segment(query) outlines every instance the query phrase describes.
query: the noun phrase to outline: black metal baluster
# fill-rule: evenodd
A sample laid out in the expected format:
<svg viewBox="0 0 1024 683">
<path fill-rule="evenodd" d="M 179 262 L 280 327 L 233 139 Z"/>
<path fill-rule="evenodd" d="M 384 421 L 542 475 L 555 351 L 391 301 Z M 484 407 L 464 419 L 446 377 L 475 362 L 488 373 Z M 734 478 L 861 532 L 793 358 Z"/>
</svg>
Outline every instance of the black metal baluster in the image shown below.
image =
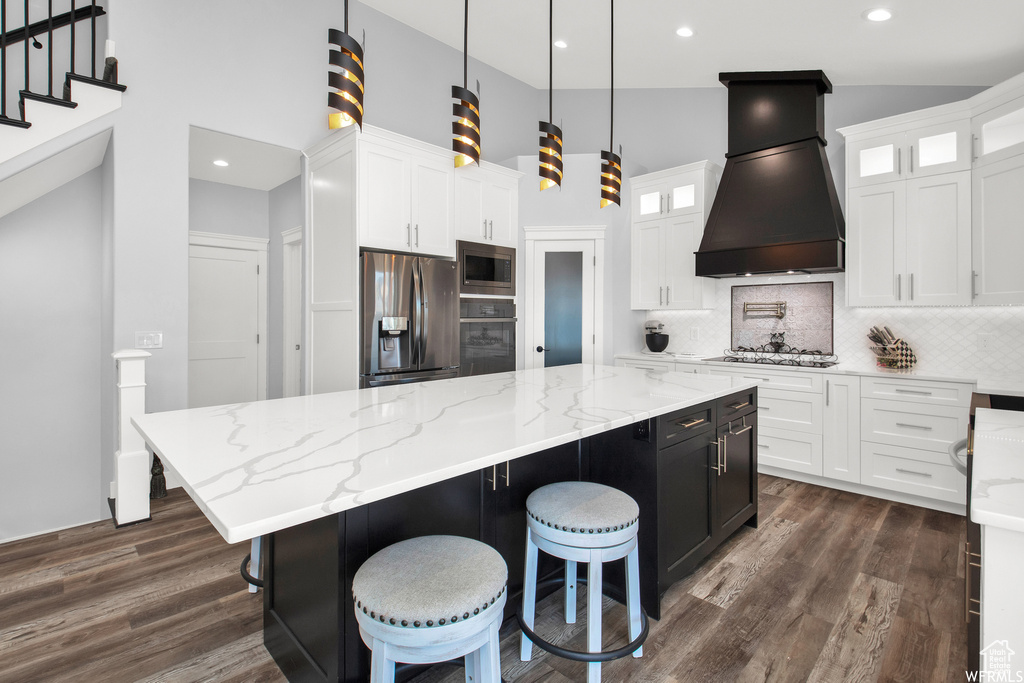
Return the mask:
<svg viewBox="0 0 1024 683">
<path fill-rule="evenodd" d="M 48 0 L 48 15 L 47 22 L 48 44 L 48 96 L 53 97 L 53 13 L 52 0 Z"/>
<path fill-rule="evenodd" d="M 75 54 L 76 44 L 75 40 L 76 20 L 76 0 L 71 0 L 70 42 L 70 72 L 75 74 Z"/>
<path fill-rule="evenodd" d="M 96 0 L 92 0 L 90 10 L 91 32 L 91 76 L 94 80 L 96 77 Z"/>
<path fill-rule="evenodd" d="M 6 66 L 7 33 L 6 30 L 6 0 L 0 0 L 0 118 L 6 118 Z"/>
<path fill-rule="evenodd" d="M 25 0 L 24 5 L 24 25 L 26 30 L 26 34 L 24 44 L 24 68 L 25 70 L 24 85 L 24 91 L 30 91 L 30 53 L 29 49 L 31 34 L 28 32 L 30 24 L 29 19 L 29 1 Z M 24 118 L 24 111 L 22 111 L 22 118 Z"/>
</svg>

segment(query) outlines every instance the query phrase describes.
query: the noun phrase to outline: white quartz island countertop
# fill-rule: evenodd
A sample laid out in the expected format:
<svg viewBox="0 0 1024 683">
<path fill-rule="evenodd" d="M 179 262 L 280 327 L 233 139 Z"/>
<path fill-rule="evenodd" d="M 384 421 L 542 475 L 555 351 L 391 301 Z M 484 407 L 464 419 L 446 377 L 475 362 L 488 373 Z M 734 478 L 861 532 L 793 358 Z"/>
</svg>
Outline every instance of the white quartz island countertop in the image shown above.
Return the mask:
<svg viewBox="0 0 1024 683">
<path fill-rule="evenodd" d="M 133 418 L 132 422 L 168 468 L 181 478 L 184 488 L 229 543 L 243 541 L 641 420 L 678 410 L 755 386 L 756 382 L 743 379 L 605 366 L 573 365 L 558 367 L 151 414 Z"/>
<path fill-rule="evenodd" d="M 972 520 L 983 525 L 993 526 L 1024 533 L 1024 412 L 984 409 L 976 410 L 973 451 L 973 479 L 971 497 Z"/>
</svg>

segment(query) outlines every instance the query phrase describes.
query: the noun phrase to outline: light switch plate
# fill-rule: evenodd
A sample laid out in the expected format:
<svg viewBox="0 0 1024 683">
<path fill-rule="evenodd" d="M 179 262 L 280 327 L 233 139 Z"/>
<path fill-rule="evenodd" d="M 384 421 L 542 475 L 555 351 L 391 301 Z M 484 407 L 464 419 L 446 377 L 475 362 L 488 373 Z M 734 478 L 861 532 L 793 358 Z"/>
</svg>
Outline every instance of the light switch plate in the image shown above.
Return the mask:
<svg viewBox="0 0 1024 683">
<path fill-rule="evenodd" d="M 145 332 L 135 331 L 135 348 L 140 349 L 158 349 L 163 347 L 163 337 L 162 332 Z"/>
</svg>

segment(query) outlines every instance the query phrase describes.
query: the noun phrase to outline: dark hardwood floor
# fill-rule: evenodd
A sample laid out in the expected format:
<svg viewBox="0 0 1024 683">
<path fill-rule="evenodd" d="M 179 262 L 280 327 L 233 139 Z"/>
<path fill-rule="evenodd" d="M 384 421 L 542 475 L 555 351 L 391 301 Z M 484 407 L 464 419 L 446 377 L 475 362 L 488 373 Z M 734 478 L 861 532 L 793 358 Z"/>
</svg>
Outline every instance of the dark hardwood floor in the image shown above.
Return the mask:
<svg viewBox="0 0 1024 683">
<path fill-rule="evenodd" d="M 624 659 L 604 665 L 604 681 L 690 682 L 695 681 L 964 681 L 966 631 L 963 619 L 963 518 L 952 515 L 761 475 L 760 528 L 742 528 L 689 577 L 673 586 L 664 598 L 663 620 L 653 622 L 642 659 Z M 283 681 L 283 677 L 262 645 L 262 593 L 249 594 L 237 570 L 249 544 L 227 545 L 180 489 L 153 504 L 153 522 L 117 530 L 107 521 L 0 545 L 0 681 Z M 507 626 L 502 633 L 502 671 L 506 681 L 553 683 L 584 680 L 584 666 L 536 651 L 531 663 L 518 661 L 518 632 Z M 536 630 L 575 649 L 585 649 L 585 617 L 570 627 L 561 622 L 559 593 L 540 604 Z M 625 609 L 605 599 L 606 643 L 625 643 Z M 462 670 L 443 664 L 416 678 L 417 683 L 463 682 Z"/>
</svg>

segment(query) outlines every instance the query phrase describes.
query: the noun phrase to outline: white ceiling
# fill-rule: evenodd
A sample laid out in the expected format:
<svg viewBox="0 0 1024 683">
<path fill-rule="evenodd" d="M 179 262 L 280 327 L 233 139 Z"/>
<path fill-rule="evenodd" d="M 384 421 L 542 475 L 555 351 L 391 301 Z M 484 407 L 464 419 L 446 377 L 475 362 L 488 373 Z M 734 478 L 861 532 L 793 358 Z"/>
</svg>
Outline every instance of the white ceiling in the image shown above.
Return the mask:
<svg viewBox="0 0 1024 683">
<path fill-rule="evenodd" d="M 299 151 L 200 128 L 191 127 L 189 139 L 189 177 L 197 179 L 254 189 L 268 191 L 299 175 L 300 170 Z M 230 164 L 225 167 L 214 166 L 212 162 L 220 158 Z"/>
<path fill-rule="evenodd" d="M 718 72 L 821 69 L 835 85 L 993 85 L 1024 70 L 1024 0 L 751 0 L 620 0 L 615 7 L 615 83 L 617 88 L 718 87 Z M 469 4 L 469 55 L 539 89 L 548 87 L 548 3 L 544 0 L 471 0 Z M 568 43 L 568 49 L 554 51 L 554 88 L 608 88 L 609 0 L 554 0 L 554 35 Z M 461 51 L 463 43 L 463 0 L 361 0 L 365 4 Z M 867 22 L 861 15 L 873 7 L 891 8 L 894 17 L 886 23 Z M 677 27 L 690 26 L 696 34 L 686 40 L 675 35 Z"/>
</svg>

